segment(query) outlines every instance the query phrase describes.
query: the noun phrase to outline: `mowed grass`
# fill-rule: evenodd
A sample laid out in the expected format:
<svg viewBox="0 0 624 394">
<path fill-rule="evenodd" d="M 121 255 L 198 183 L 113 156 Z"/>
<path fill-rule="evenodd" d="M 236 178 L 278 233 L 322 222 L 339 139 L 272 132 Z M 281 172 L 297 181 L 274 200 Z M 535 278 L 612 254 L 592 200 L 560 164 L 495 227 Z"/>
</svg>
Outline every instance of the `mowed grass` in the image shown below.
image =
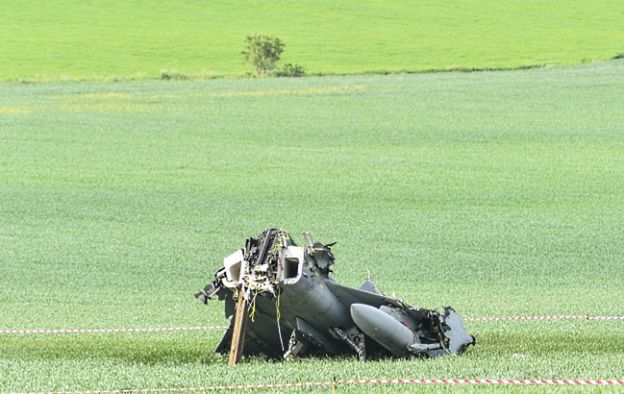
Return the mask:
<svg viewBox="0 0 624 394">
<path fill-rule="evenodd" d="M 156 0 L 148 2 L 108 1 L 89 2 L 74 0 L 24 2 L 15 0 L 5 0 L 0 3 L 0 81 L 35 81 L 133 79 L 160 78 L 163 70 L 176 77 L 205 78 L 243 75 L 253 71 L 240 54 L 245 36 L 259 33 L 279 36 L 287 44 L 282 63 L 288 62 L 303 65 L 310 74 L 341 74 L 484 68 L 509 68 L 546 65 L 566 65 L 609 59 L 624 52 L 624 3 L 617 0 L 580 1 L 576 0 L 529 1 L 505 0 L 487 2 L 470 0 L 432 1 L 360 1 L 356 2 L 300 1 L 229 2 L 225 1 L 168 1 Z"/>
<path fill-rule="evenodd" d="M 222 303 L 199 304 L 192 296 L 209 281 L 225 255 L 240 247 L 244 239 L 272 225 L 286 228 L 296 236 L 309 229 L 321 242 L 337 241 L 335 275 L 341 283 L 356 286 L 370 274 L 382 289 L 412 304 L 435 308 L 450 304 L 466 317 L 565 314 L 622 316 L 624 237 L 624 61 L 566 68 L 500 72 L 250 80 L 4 85 L 0 87 L 0 324 L 1 328 L 134 327 L 225 324 Z M 621 378 L 624 367 L 624 326 L 622 322 L 549 321 L 545 322 L 469 322 L 469 331 L 480 334 L 478 345 L 461 357 L 358 363 L 354 359 L 307 359 L 277 364 L 254 358 L 233 369 L 213 353 L 221 332 L 163 334 L 46 336 L 0 336 L 0 391 L 80 390 L 308 381 L 357 378 Z"/>
</svg>

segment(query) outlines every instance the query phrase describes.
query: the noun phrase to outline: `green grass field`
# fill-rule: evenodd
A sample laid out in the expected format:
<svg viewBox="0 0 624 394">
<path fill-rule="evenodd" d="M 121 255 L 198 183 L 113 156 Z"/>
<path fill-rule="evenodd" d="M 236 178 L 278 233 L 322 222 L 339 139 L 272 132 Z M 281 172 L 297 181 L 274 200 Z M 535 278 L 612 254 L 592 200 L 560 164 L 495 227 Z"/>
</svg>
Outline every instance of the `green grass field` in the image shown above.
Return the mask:
<svg viewBox="0 0 624 394">
<path fill-rule="evenodd" d="M 370 272 L 381 288 L 413 304 L 431 308 L 451 304 L 466 317 L 558 314 L 623 315 L 624 199 L 624 61 L 613 61 L 594 65 L 524 71 L 287 79 L 0 85 L 0 328 L 133 327 L 224 324 L 221 303 L 198 304 L 192 294 L 208 282 L 223 257 L 268 226 L 282 226 L 297 235 L 309 229 L 320 241 L 336 241 L 336 278 L 343 284 L 358 285 Z M 480 333 L 479 344 L 460 357 L 429 360 L 358 362 L 351 360 L 308 359 L 277 364 L 254 359 L 232 369 L 212 353 L 220 332 L 163 334 L 47 336 L 0 336 L 0 391 L 23 391 L 158 387 L 375 377 L 472 378 L 621 378 L 624 367 L 624 326 L 621 322 L 551 321 L 543 322 L 469 322 L 469 331 Z"/>
<path fill-rule="evenodd" d="M 282 62 L 300 63 L 312 74 L 341 74 L 484 68 L 511 68 L 541 65 L 566 65 L 609 59 L 624 52 L 624 3 L 618 0 L 579 1 L 575 0 L 530 1 L 504 0 L 484 2 L 471 0 L 431 1 L 360 1 L 356 2 L 314 1 L 272 1 L 236 3 L 225 1 L 104 1 L 92 2 L 73 0 L 51 1 L 31 1 L 3 0 L 0 4 L 0 81 L 31 81 L 145 79 L 160 78 L 162 69 L 182 76 L 205 78 L 240 75 L 253 71 L 240 54 L 245 36 L 258 33 L 277 35 L 287 43 Z"/>
</svg>

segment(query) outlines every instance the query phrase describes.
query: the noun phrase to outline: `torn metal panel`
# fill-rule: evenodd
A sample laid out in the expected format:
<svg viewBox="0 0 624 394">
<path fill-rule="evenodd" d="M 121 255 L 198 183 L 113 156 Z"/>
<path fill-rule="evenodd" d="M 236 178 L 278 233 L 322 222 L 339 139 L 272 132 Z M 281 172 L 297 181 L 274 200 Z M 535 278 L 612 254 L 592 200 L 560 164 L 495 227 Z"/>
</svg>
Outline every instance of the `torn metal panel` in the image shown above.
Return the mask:
<svg viewBox="0 0 624 394">
<path fill-rule="evenodd" d="M 314 241 L 309 233 L 305 233 L 305 246 L 298 246 L 286 231 L 279 229 L 268 229 L 255 238 L 247 239 L 244 247 L 224 259 L 223 267 L 216 271 L 214 279 L 196 298 L 205 303 L 214 298 L 225 301 L 225 314 L 232 322 L 216 351 L 226 353 L 232 341 L 234 317 L 238 298 L 243 296 L 247 303 L 248 320 L 241 353 L 246 356 L 262 354 L 277 358 L 287 358 L 309 355 L 355 355 L 361 360 L 371 357 L 385 357 L 436 356 L 462 353 L 469 346 L 475 344 L 475 338 L 468 333 L 459 315 L 449 306 L 443 312 L 410 306 L 400 300 L 386 296 L 371 281 L 367 281 L 358 289 L 341 286 L 330 276 L 334 258 L 330 244 L 325 245 Z"/>
</svg>

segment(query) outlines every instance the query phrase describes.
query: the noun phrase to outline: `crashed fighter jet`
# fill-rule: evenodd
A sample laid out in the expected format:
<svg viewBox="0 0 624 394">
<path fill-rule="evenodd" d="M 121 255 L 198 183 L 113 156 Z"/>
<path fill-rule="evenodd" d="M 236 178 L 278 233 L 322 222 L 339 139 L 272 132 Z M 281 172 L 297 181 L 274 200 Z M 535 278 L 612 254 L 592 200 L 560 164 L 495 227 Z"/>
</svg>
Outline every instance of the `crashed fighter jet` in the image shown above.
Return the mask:
<svg viewBox="0 0 624 394">
<path fill-rule="evenodd" d="M 338 285 L 330 275 L 334 257 L 329 245 L 313 242 L 309 233 L 305 234 L 305 246 L 297 246 L 286 230 L 268 229 L 255 238 L 247 239 L 244 247 L 224 259 L 224 266 L 216 272 L 214 281 L 195 297 L 205 303 L 215 297 L 225 301 L 225 315 L 232 321 L 216 350 L 219 353 L 227 353 L 234 339 L 237 302 L 243 304 L 245 309 L 240 308 L 247 323 L 241 335 L 240 354 L 247 356 L 262 354 L 277 358 L 287 358 L 306 355 L 356 355 L 362 362 L 368 357 L 385 357 L 436 356 L 461 353 L 470 345 L 475 344 L 475 338 L 468 334 L 460 317 L 451 307 L 445 307 L 443 313 L 410 306 L 397 299 L 385 296 L 370 280 L 357 289 Z"/>
</svg>

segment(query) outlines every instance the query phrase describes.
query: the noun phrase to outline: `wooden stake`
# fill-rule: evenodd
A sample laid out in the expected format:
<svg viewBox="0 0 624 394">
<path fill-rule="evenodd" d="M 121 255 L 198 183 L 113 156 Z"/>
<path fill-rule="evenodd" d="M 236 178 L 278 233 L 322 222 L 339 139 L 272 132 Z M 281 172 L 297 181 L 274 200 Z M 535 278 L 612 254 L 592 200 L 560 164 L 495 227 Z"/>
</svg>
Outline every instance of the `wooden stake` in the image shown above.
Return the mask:
<svg viewBox="0 0 624 394">
<path fill-rule="evenodd" d="M 238 299 L 236 313 L 234 319 L 235 319 L 231 341 L 231 344 L 229 356 L 228 365 L 235 365 L 239 363 L 242 355 L 244 345 L 246 329 L 248 319 L 247 308 L 247 303 L 241 288 Z"/>
</svg>

